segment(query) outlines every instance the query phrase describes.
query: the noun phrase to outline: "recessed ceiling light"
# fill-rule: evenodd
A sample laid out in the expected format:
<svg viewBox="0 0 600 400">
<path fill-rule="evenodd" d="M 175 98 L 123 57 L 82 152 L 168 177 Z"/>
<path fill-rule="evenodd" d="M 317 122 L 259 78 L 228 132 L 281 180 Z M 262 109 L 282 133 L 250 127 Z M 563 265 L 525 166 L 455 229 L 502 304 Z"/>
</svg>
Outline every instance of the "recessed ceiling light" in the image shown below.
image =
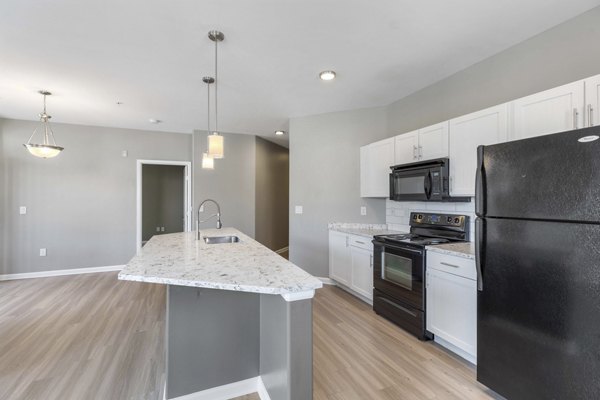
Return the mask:
<svg viewBox="0 0 600 400">
<path fill-rule="evenodd" d="M 148 120 L 150 121 L 149 122 L 153 124 L 158 124 L 162 122 L 161 120 L 152 118 Z"/>
<path fill-rule="evenodd" d="M 326 70 L 328 71 L 322 71 L 319 75 L 320 79 L 325 81 L 329 81 L 334 79 L 336 77 L 336 73 L 335 72 L 331 70 Z"/>
<path fill-rule="evenodd" d="M 124 103 L 120 101 L 118 101 L 117 100 L 116 105 L 121 105 Z"/>
<path fill-rule="evenodd" d="M 285 131 L 281 130 L 277 130 L 276 132 L 275 130 L 275 134 L 279 136 L 281 136 L 285 134 Z"/>
</svg>

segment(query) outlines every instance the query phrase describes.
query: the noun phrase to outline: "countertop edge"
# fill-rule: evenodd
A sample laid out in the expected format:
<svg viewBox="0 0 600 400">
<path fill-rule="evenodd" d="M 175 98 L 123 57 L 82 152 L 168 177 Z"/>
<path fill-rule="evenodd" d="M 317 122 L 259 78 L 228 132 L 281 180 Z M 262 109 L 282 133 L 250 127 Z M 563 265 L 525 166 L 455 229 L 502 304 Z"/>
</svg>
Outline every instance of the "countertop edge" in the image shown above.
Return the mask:
<svg viewBox="0 0 600 400">
<path fill-rule="evenodd" d="M 460 257 L 463 258 L 475 260 L 475 255 L 473 254 L 463 252 L 454 250 L 450 250 L 441 248 L 434 246 L 426 246 L 426 250 L 438 253 L 443 254 Z"/>
</svg>

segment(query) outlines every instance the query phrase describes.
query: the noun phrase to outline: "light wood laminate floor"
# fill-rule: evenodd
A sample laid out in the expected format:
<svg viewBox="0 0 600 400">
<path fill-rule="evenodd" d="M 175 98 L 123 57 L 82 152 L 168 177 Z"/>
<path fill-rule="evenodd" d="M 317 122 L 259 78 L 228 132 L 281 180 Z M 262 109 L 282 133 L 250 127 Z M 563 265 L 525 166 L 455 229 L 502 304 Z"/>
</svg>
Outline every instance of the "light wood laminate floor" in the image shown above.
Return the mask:
<svg viewBox="0 0 600 400">
<path fill-rule="evenodd" d="M 164 385 L 164 345 L 165 287 L 161 285 L 118 281 L 115 272 L 0 282 L 0 399 L 27 400 L 161 399 Z M 314 303 L 314 400 L 490 399 L 495 397 L 476 381 L 474 368 L 431 342 L 421 342 L 374 313 L 371 307 L 336 287 L 327 286 L 317 292 Z M 235 400 L 258 400 L 258 395 L 252 394 Z"/>
</svg>

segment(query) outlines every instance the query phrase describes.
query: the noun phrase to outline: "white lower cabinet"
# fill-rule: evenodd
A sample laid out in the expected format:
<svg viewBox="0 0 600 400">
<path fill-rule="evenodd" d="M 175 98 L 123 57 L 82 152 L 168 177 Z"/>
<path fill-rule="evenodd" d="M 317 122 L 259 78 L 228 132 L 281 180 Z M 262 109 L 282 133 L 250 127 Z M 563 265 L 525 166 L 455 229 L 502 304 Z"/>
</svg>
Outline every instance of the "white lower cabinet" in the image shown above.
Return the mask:
<svg viewBox="0 0 600 400">
<path fill-rule="evenodd" d="M 428 252 L 428 256 L 426 280 L 426 329 L 435 335 L 435 341 L 462 357 L 475 364 L 477 360 L 477 281 L 460 271 L 467 267 L 475 270 L 475 264 L 473 260 L 447 255 L 442 255 Z M 429 254 L 435 255 L 429 263 Z M 456 268 L 459 274 L 451 273 Z"/>
<path fill-rule="evenodd" d="M 351 289 L 351 293 L 358 294 L 365 299 L 372 301 L 373 281 L 373 253 L 371 239 L 360 236 L 352 235 L 334 231 L 329 231 L 329 277 L 335 281 L 341 284 L 343 288 Z"/>
</svg>

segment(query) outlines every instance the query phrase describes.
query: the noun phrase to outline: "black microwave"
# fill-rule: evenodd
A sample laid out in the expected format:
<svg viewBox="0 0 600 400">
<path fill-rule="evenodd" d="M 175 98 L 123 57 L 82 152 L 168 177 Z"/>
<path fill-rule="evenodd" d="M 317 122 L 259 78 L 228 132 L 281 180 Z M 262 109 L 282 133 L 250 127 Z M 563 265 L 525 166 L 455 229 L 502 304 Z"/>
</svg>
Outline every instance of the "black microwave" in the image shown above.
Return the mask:
<svg viewBox="0 0 600 400">
<path fill-rule="evenodd" d="M 390 199 L 397 201 L 407 201 L 470 202 L 471 197 L 451 197 L 449 191 L 449 158 L 443 158 L 428 161 L 399 165 L 390 167 L 392 171 L 389 178 L 390 184 Z"/>
</svg>

